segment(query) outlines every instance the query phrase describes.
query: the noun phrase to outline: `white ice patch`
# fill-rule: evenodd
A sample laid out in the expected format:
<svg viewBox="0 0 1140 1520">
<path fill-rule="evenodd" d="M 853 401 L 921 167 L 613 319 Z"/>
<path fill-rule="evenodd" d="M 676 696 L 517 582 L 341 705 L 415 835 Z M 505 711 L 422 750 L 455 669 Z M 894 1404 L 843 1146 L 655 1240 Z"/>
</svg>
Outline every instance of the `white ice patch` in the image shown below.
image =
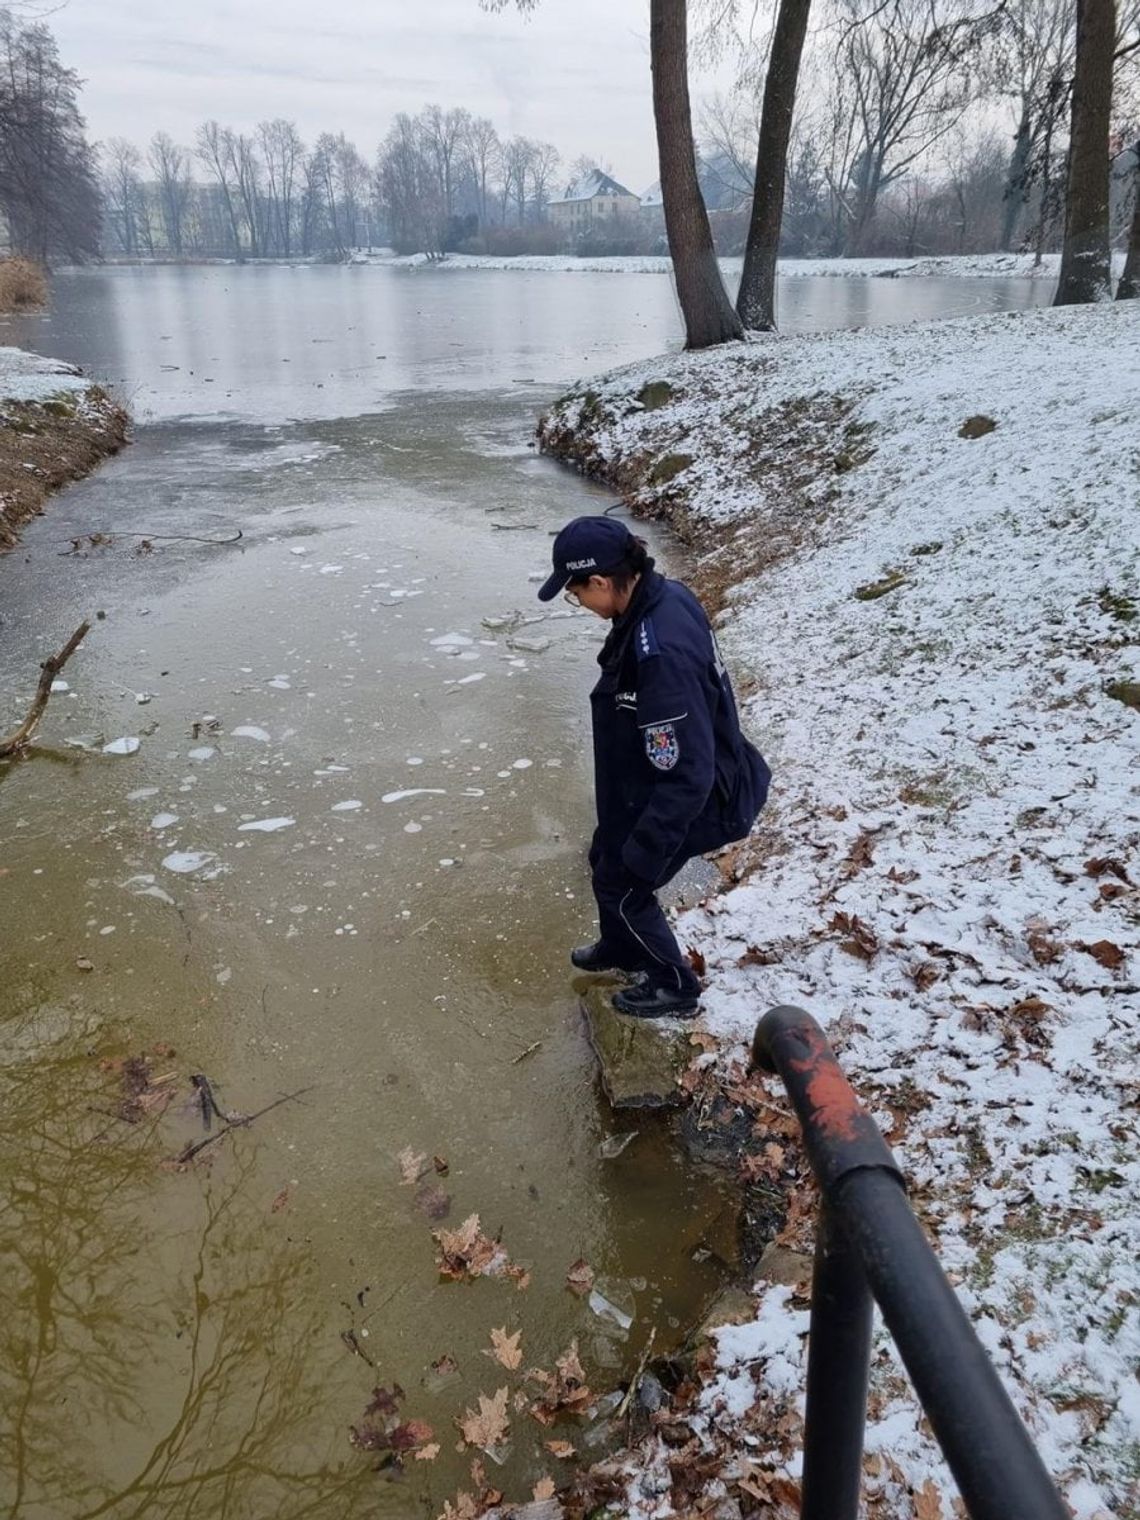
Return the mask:
<svg viewBox="0 0 1140 1520">
<path fill-rule="evenodd" d="M 395 803 L 411 797 L 422 795 L 446 795 L 445 789 L 429 788 L 413 788 L 394 791 L 383 795 L 380 800 L 384 803 Z"/>
<path fill-rule="evenodd" d="M 103 754 L 120 756 L 131 755 L 137 752 L 140 747 L 140 741 L 137 737 L 125 736 L 103 745 Z"/>
<path fill-rule="evenodd" d="M 135 789 L 127 794 L 126 801 L 133 802 L 143 800 L 158 795 L 160 789 L 156 786 L 149 786 Z"/>
<path fill-rule="evenodd" d="M 202 763 L 212 758 L 217 752 L 214 746 L 200 746 L 188 752 L 188 757 L 191 761 Z"/>
<path fill-rule="evenodd" d="M 179 821 L 179 816 L 169 812 L 162 812 L 155 815 L 150 822 L 150 828 L 157 830 L 163 830 L 171 826 Z"/>
<path fill-rule="evenodd" d="M 265 683 L 272 689 L 281 690 L 291 690 L 291 683 L 288 675 L 276 675 Z"/>
<path fill-rule="evenodd" d="M 254 725 L 242 725 L 232 731 L 232 736 L 249 738 L 264 743 L 269 743 L 271 738 L 270 734 L 262 728 Z"/>
<path fill-rule="evenodd" d="M 411 834 L 414 834 L 422 831 L 422 825 L 413 821 L 404 825 L 404 832 Z"/>
<path fill-rule="evenodd" d="M 357 810 L 361 808 L 363 804 L 360 800 L 346 800 L 333 805 L 330 810 L 333 812 L 348 812 Z"/>
<path fill-rule="evenodd" d="M 62 693 L 69 692 L 71 688 L 66 680 L 57 679 L 52 681 L 50 689 L 51 693 Z"/>
<path fill-rule="evenodd" d="M 474 683 L 485 679 L 486 672 L 482 671 L 473 673 L 458 680 L 455 684 L 460 685 L 465 685 Z"/>
<path fill-rule="evenodd" d="M 197 871 L 216 860 L 216 854 L 206 851 L 175 851 L 163 858 L 162 865 L 168 870 L 177 874 L 189 874 Z"/>
<path fill-rule="evenodd" d="M 458 649 L 470 646 L 475 642 L 472 638 L 460 633 L 452 632 L 437 637 L 430 640 L 431 646 L 443 650 Z"/>
<path fill-rule="evenodd" d="M 514 761 L 512 768 L 518 770 L 524 770 L 533 767 L 533 760 L 524 757 Z"/>
<path fill-rule="evenodd" d="M 275 817 L 266 819 L 249 821 L 238 826 L 238 832 L 252 831 L 268 833 L 274 832 L 294 825 L 296 821 L 293 817 Z"/>
</svg>

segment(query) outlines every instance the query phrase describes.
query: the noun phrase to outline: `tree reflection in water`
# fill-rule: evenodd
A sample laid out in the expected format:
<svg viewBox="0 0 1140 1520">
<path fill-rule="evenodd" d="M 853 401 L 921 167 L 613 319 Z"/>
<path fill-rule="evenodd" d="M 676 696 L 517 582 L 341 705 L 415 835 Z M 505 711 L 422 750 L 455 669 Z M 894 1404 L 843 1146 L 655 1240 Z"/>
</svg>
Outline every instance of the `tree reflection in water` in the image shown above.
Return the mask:
<svg viewBox="0 0 1140 1520">
<path fill-rule="evenodd" d="M 157 1115 L 131 1126 L 102 1111 L 110 1084 L 91 1052 L 108 1039 L 98 1017 L 76 999 L 65 1005 L 0 962 L 0 1023 L 6 1056 L 0 1074 L 0 1263 L 4 1285 L 0 1341 L 0 1497 L 11 1520 L 176 1520 L 255 1520 L 407 1513 L 413 1496 L 388 1489 L 346 1448 L 344 1368 L 319 1317 L 304 1243 L 291 1241 L 283 1219 L 271 1219 L 256 1170 L 257 1141 L 253 1133 L 228 1140 L 212 1167 L 172 1174 L 160 1165 L 172 1146 Z"/>
</svg>

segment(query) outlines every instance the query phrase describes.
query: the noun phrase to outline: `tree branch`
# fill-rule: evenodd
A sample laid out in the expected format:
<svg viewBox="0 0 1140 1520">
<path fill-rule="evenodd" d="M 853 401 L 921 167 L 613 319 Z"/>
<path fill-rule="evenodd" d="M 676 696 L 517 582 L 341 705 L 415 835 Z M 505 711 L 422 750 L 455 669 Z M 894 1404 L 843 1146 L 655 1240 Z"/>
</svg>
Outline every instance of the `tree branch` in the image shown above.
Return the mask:
<svg viewBox="0 0 1140 1520">
<path fill-rule="evenodd" d="M 29 743 L 50 697 L 52 683 L 90 630 L 90 623 L 84 621 L 59 652 L 42 663 L 38 687 L 27 715 L 17 729 L 5 738 L 0 738 L 0 758 L 8 758 Z"/>
</svg>

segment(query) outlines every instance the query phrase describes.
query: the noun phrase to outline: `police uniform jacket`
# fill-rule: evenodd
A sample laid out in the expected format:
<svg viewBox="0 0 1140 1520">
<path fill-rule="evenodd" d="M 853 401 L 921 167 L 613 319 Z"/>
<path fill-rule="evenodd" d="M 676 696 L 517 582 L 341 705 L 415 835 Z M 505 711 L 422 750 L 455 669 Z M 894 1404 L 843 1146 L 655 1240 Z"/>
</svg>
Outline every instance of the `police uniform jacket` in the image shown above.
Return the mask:
<svg viewBox="0 0 1140 1520">
<path fill-rule="evenodd" d="M 678 868 L 682 860 L 746 836 L 766 798 L 770 774 L 766 763 L 741 732 L 732 688 L 704 609 L 688 588 L 649 569 L 639 580 L 629 606 L 615 622 L 599 656 L 601 676 L 591 695 L 598 827 L 594 843 L 598 853 L 642 881 L 655 881 Z"/>
</svg>

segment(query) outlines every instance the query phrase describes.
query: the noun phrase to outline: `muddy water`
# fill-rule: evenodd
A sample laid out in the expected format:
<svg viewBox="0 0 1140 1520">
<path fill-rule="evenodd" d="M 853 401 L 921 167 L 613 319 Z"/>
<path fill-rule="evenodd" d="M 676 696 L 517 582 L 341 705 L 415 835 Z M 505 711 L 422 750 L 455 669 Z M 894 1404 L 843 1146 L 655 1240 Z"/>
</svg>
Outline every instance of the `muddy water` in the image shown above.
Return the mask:
<svg viewBox="0 0 1140 1520">
<path fill-rule="evenodd" d="M 615 1120 L 598 1100 L 564 952 L 593 928 L 582 850 L 591 824 L 586 702 L 601 626 L 559 605 L 540 623 L 533 588 L 558 522 L 609 499 L 532 456 L 533 414 L 574 373 L 659 351 L 675 330 L 667 282 L 648 277 L 407 277 L 383 270 L 101 271 L 59 278 L 51 319 L 10 324 L 1 335 L 86 364 L 129 394 L 141 423 L 131 450 L 58 500 L 0 567 L 0 715 L 21 713 L 37 667 L 83 617 L 99 613 L 27 760 L 0 768 L 0 1196 L 3 1200 L 0 1489 L 8 1514 L 34 1520 L 435 1514 L 466 1473 L 452 1421 L 478 1394 L 520 1381 L 483 1357 L 491 1326 L 521 1331 L 526 1366 L 548 1366 L 575 1336 L 599 1392 L 628 1372 L 652 1326 L 666 1346 L 696 1320 L 726 1277 L 732 1201 L 722 1184 L 680 1162 L 659 1126 Z M 443 1203 L 401 1183 L 398 1152 L 444 1157 L 451 1226 L 477 1211 L 532 1281 L 439 1282 L 426 1208 Z M 432 1424 L 442 1452 L 394 1482 L 348 1440 L 376 1384 L 405 1389 L 404 1416 Z M 206 1073 L 224 1110 L 249 1113 L 305 1089 L 181 1171 L 166 1162 L 204 1132 L 189 1074 Z M 517 1499 L 550 1464 L 542 1429 L 520 1414 L 495 1482 Z M 143 1051 L 169 1107 L 125 1109 L 121 1059 Z M 564 1291 L 565 1270 L 584 1255 L 623 1322 Z M 823 281 L 819 302 L 861 305 L 864 282 Z M 984 298 L 978 282 L 963 282 L 959 303 Z M 132 754 L 103 753 L 118 738 L 139 741 Z M 915 282 L 889 282 L 913 303 Z"/>
<path fill-rule="evenodd" d="M 540 623 L 533 585 L 560 519 L 608 501 L 532 457 L 527 440 L 539 392 L 504 378 L 500 392 L 384 396 L 385 411 L 345 418 L 152 421 L 124 457 L 58 500 L 0 569 L 1 710 L 19 712 L 39 659 L 85 615 L 104 613 L 66 672 L 30 758 L 0 770 L 0 1001 L 6 1053 L 0 1121 L 4 1207 L 3 1491 L 13 1516 L 279 1516 L 435 1512 L 466 1471 L 451 1421 L 481 1392 L 519 1381 L 482 1356 L 492 1325 L 522 1330 L 527 1365 L 549 1366 L 574 1336 L 600 1392 L 618 1380 L 650 1331 L 676 1339 L 725 1279 L 701 1239 L 730 1248 L 723 1187 L 682 1164 L 652 1124 L 612 1160 L 598 1148 L 623 1129 L 599 1102 L 564 952 L 592 927 L 582 850 L 591 823 L 585 706 L 601 625 L 562 606 Z M 451 1226 L 475 1211 L 533 1277 L 525 1292 L 508 1282 L 439 1283 L 428 1219 L 395 1159 L 407 1147 L 446 1159 Z M 404 1414 L 434 1426 L 443 1452 L 393 1485 L 347 1439 L 375 1384 L 405 1388 Z M 203 1132 L 187 1078 L 207 1073 L 224 1110 L 255 1111 L 282 1094 L 309 1089 L 178 1173 L 162 1163 Z M 165 1112 L 124 1123 L 122 1077 L 105 1064 L 144 1050 L 179 1095 Z M 541 1428 L 520 1415 L 499 1482 L 519 1495 L 544 1470 Z M 566 1268 L 584 1255 L 632 1326 L 620 1325 L 564 1290 Z M 99 530 L 112 539 L 74 555 L 69 538 Z M 163 534 L 223 538 L 240 526 L 237 545 L 185 542 Z M 442 1384 L 430 1367 L 446 1354 L 459 1374 Z M 138 739 L 133 755 L 102 753 L 117 738 Z"/>
</svg>

